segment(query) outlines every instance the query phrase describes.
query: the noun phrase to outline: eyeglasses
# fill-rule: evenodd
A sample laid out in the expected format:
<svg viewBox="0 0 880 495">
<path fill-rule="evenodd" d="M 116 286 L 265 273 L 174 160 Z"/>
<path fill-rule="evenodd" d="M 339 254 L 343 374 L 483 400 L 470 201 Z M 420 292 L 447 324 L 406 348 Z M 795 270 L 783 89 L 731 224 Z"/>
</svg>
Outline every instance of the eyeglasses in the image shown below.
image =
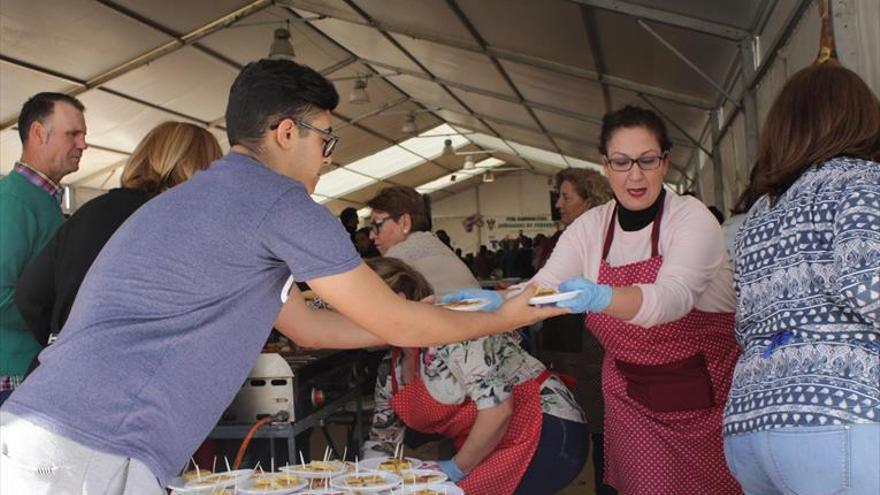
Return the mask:
<svg viewBox="0 0 880 495">
<path fill-rule="evenodd" d="M 383 226 L 386 222 L 390 220 L 394 220 L 398 219 L 401 215 L 394 215 L 370 222 L 370 228 L 375 234 L 379 234 Z"/>
<path fill-rule="evenodd" d="M 639 168 L 644 171 L 657 169 L 661 165 L 662 161 L 668 157 L 668 152 L 665 152 L 660 155 L 644 155 L 637 158 L 631 158 L 624 155 L 611 158 L 604 156 L 604 160 L 613 171 L 622 172 L 628 172 L 632 168 L 634 164 L 638 164 Z"/>
<path fill-rule="evenodd" d="M 282 118 L 279 122 L 269 127 L 270 130 L 274 130 L 278 128 L 284 120 L 288 119 L 292 121 L 297 125 L 317 132 L 324 135 L 326 137 L 322 137 L 323 144 L 322 155 L 326 158 L 331 156 L 340 138 L 333 133 L 331 129 L 321 129 L 311 125 L 299 119 L 288 116 Z"/>
</svg>

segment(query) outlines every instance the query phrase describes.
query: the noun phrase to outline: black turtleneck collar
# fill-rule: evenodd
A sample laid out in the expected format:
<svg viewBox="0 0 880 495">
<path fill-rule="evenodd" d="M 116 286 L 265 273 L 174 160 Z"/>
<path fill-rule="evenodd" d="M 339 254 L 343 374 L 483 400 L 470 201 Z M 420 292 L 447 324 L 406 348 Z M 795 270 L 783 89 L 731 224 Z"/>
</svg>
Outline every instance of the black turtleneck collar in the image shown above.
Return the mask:
<svg viewBox="0 0 880 495">
<path fill-rule="evenodd" d="M 661 188 L 661 191 L 654 203 L 649 207 L 645 209 L 637 211 L 628 210 L 623 204 L 618 201 L 617 208 L 617 217 L 622 230 L 627 231 L 637 231 L 642 229 L 651 223 L 654 219 L 658 210 L 665 199 L 666 193 L 665 188 Z"/>
</svg>

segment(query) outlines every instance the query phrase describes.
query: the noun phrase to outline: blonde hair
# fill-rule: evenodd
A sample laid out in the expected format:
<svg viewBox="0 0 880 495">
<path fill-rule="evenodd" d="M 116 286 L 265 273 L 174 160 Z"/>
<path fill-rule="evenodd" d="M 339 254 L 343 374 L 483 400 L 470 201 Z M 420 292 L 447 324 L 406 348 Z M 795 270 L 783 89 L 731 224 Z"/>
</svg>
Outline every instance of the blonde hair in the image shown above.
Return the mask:
<svg viewBox="0 0 880 495">
<path fill-rule="evenodd" d="M 122 186 L 126 188 L 142 190 L 152 197 L 191 178 L 197 171 L 206 169 L 212 162 L 222 156 L 222 151 L 215 137 L 208 131 L 196 125 L 182 122 L 164 122 L 151 130 L 139 144 L 128 160 L 122 175 Z"/>
<path fill-rule="evenodd" d="M 584 201 L 588 202 L 590 208 L 606 203 L 612 199 L 613 193 L 607 180 L 601 173 L 588 169 L 567 168 L 558 172 L 555 177 L 555 181 L 557 190 L 561 188 L 562 183 L 568 181 L 573 187 L 576 192 Z"/>
<path fill-rule="evenodd" d="M 401 260 L 393 257 L 377 257 L 365 260 L 365 262 L 394 292 L 404 294 L 407 300 L 419 301 L 433 294 L 433 290 L 431 286 L 419 272 Z"/>
</svg>

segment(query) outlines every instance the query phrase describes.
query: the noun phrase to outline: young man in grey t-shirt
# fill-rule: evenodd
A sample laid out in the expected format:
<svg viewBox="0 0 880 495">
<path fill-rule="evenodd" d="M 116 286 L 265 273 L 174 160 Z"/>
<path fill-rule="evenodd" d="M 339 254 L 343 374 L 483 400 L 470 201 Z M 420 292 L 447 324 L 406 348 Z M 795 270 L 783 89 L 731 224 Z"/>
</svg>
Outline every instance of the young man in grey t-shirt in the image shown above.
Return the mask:
<svg viewBox="0 0 880 495">
<path fill-rule="evenodd" d="M 492 313 L 464 314 L 406 301 L 395 294 L 360 260 L 340 222 L 311 198 L 322 168 L 329 164 L 337 139 L 331 128 L 331 113 L 339 98 L 331 83 L 313 70 L 288 61 L 262 60 L 246 66 L 231 87 L 226 116 L 231 151 L 205 171 L 144 205 L 121 227 L 99 255 L 83 283 L 59 341 L 40 355 L 40 366 L 0 409 L 0 439 L 3 454 L 0 493 L 159 493 L 210 431 L 244 380 L 273 325 L 302 346 L 329 348 L 355 348 L 389 343 L 399 346 L 424 346 L 459 341 L 517 328 L 565 311 L 530 307 L 526 302 L 533 290 L 509 301 Z M 296 289 L 283 307 L 280 294 L 288 275 L 307 283 L 338 312 L 308 310 Z"/>
</svg>

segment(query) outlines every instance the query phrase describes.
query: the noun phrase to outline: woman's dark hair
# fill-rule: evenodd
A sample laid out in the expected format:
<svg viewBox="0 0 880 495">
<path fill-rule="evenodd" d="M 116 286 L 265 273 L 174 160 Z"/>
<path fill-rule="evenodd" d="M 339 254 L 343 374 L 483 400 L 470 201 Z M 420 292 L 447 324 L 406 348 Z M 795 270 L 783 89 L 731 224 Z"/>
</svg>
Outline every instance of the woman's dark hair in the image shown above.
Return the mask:
<svg viewBox="0 0 880 495">
<path fill-rule="evenodd" d="M 312 113 L 325 110 L 332 110 L 337 106 L 339 98 L 333 84 L 313 69 L 288 60 L 261 59 L 245 66 L 232 84 L 226 111 L 226 121 L 227 133 L 230 145 L 240 145 L 253 149 L 257 148 L 266 130 L 278 120 L 285 117 L 290 117 L 304 120 Z"/>
<path fill-rule="evenodd" d="M 433 290 L 431 286 L 423 276 L 417 271 L 401 260 L 393 257 L 376 257 L 376 258 L 365 259 L 365 263 L 395 292 L 404 294 L 407 300 L 419 301 L 433 294 Z"/>
<path fill-rule="evenodd" d="M 833 62 L 808 67 L 794 74 L 783 87 L 770 109 L 761 132 L 755 179 L 755 197 L 767 194 L 773 203 L 801 176 L 806 169 L 835 157 L 844 156 L 880 162 L 880 103 L 865 83 L 853 72 Z"/>
<path fill-rule="evenodd" d="M 56 102 L 61 102 L 69 104 L 81 112 L 85 111 L 84 105 L 76 98 L 62 93 L 46 92 L 42 92 L 33 96 L 27 100 L 20 111 L 17 124 L 20 139 L 23 144 L 27 142 L 28 134 L 33 123 L 37 121 L 44 123 L 47 118 L 53 114 Z"/>
<path fill-rule="evenodd" d="M 423 197 L 414 188 L 402 186 L 392 186 L 381 190 L 378 195 L 367 202 L 367 206 L 375 210 L 389 213 L 391 217 L 398 217 L 404 214 L 409 214 L 411 219 L 413 231 L 430 231 L 430 223 L 428 207 Z"/>
<path fill-rule="evenodd" d="M 652 111 L 639 107 L 628 105 L 620 109 L 606 114 L 603 118 L 598 149 L 602 155 L 607 155 L 607 146 L 615 131 L 621 128 L 629 128 L 642 127 L 654 134 L 660 146 L 660 152 L 668 152 L 672 147 L 665 125 L 660 117 Z"/>
</svg>

